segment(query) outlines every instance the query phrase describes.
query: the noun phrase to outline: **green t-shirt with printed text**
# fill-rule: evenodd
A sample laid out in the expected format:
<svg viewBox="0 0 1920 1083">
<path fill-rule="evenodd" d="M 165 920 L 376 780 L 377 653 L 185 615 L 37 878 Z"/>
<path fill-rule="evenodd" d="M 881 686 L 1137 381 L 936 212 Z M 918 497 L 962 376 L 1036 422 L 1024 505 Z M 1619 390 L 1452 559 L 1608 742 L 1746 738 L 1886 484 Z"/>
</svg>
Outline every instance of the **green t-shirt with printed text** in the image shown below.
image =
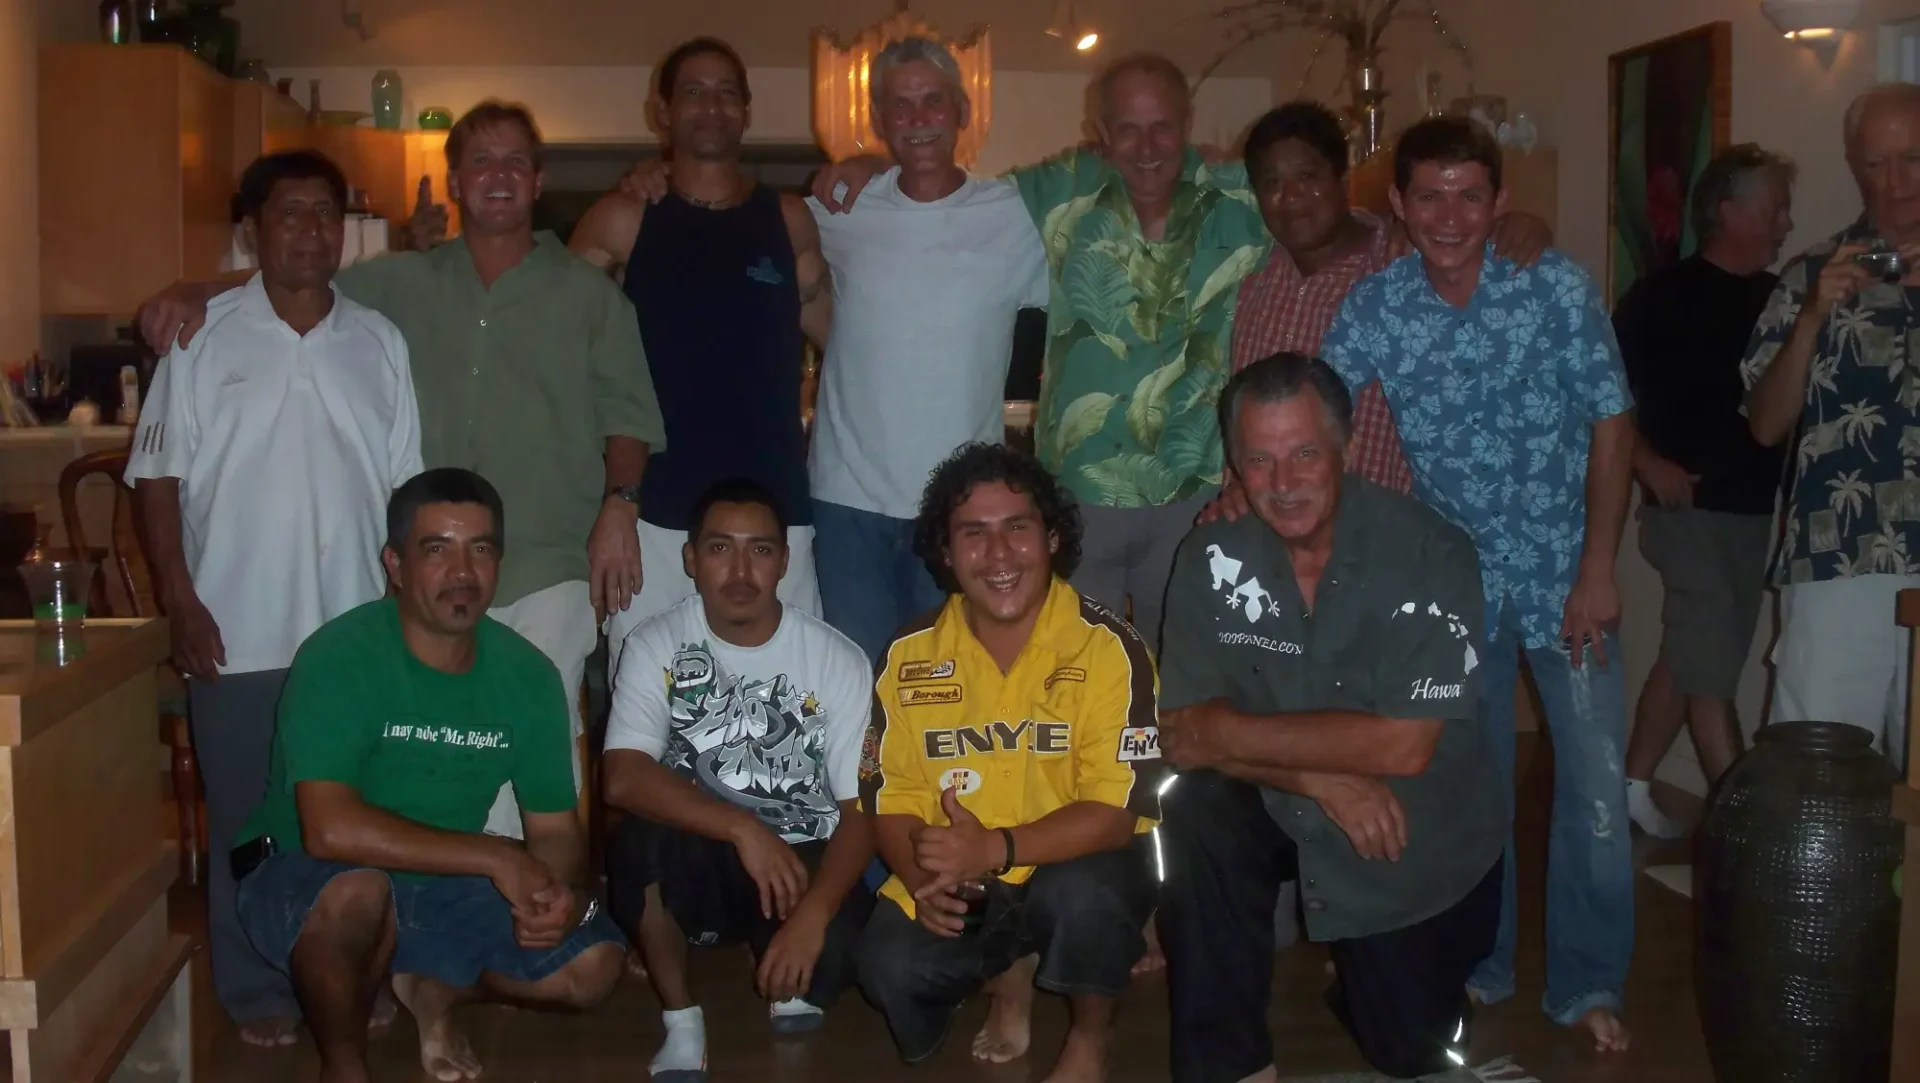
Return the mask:
<svg viewBox="0 0 1920 1083">
<path fill-rule="evenodd" d="M 355 787 L 366 803 L 430 827 L 473 834 L 482 831 L 500 786 L 511 781 L 522 810 L 538 814 L 573 810 L 575 799 L 568 704 L 557 669 L 531 642 L 489 617 L 475 627 L 476 655 L 467 673 L 453 674 L 430 668 L 414 656 L 403 639 L 396 600 L 390 597 L 359 606 L 318 628 L 298 650 L 279 704 L 267 793 L 234 842 L 271 835 L 284 851 L 301 847 L 294 789 L 301 781 L 335 781 Z"/>
</svg>

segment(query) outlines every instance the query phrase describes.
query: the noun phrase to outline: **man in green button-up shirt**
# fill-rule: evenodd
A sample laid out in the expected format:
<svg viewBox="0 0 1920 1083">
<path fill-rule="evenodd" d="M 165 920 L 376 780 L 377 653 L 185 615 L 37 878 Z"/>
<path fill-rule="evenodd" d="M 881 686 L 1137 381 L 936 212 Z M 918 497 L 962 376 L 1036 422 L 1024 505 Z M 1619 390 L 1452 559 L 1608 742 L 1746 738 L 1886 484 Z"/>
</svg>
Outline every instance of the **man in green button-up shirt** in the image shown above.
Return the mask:
<svg viewBox="0 0 1920 1083">
<path fill-rule="evenodd" d="M 639 587 L 641 571 L 635 531 L 637 488 L 649 451 L 664 446 L 663 428 L 633 310 L 614 285 L 550 234 L 532 230 L 532 206 L 540 191 L 542 147 L 533 118 L 520 107 L 487 101 L 463 116 L 448 136 L 449 194 L 461 207 L 462 237 L 428 251 L 391 254 L 345 267 L 333 280 L 338 289 L 396 323 L 406 339 L 421 416 L 422 456 L 427 467 L 463 467 L 482 474 L 500 491 L 506 511 L 504 558 L 492 615 L 535 644 L 554 662 L 567 689 L 578 690 L 597 637 L 597 613 L 625 607 Z M 142 307 L 141 330 L 157 350 L 198 330 L 208 298 L 239 282 L 179 283 Z M 504 789 L 487 826 L 490 832 L 519 836 L 518 806 Z"/>
<path fill-rule="evenodd" d="M 1476 550 L 1467 535 L 1420 502 L 1343 472 L 1352 430 L 1351 396 L 1324 361 L 1285 352 L 1250 365 L 1227 385 L 1221 406 L 1231 462 L 1253 513 L 1199 526 L 1182 546 L 1169 587 L 1160 723 L 1161 754 L 1181 773 L 1161 788 L 1164 868 L 1159 922 L 1168 958 L 1174 1083 L 1210 1083 L 1275 1078 L 1266 1018 L 1272 980 L 1273 910 L 1283 881 L 1297 880 L 1309 934 L 1329 943 L 1336 974 L 1327 1000 L 1371 1065 L 1392 1078 L 1424 1076 L 1464 1063 L 1467 978 L 1492 947 L 1500 916 L 1501 857 L 1509 826 L 1506 796 L 1477 712 L 1484 608 Z"/>
</svg>

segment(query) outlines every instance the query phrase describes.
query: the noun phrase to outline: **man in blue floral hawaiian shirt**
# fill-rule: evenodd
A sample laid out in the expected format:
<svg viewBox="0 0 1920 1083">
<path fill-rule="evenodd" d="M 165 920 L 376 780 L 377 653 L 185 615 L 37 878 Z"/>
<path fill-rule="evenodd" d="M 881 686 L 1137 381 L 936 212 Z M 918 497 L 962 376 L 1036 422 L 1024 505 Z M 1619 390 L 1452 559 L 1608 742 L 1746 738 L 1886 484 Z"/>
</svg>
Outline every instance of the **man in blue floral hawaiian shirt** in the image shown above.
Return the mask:
<svg viewBox="0 0 1920 1083">
<path fill-rule="evenodd" d="M 1629 1036 L 1618 1015 L 1633 938 L 1633 884 L 1623 765 L 1625 711 L 1614 564 L 1629 497 L 1632 430 L 1624 372 L 1608 317 L 1586 274 L 1553 250 L 1528 269 L 1496 256 L 1487 241 L 1505 202 L 1499 148 L 1480 127 L 1447 117 L 1415 124 L 1397 144 L 1392 202 L 1420 256 L 1403 258 L 1353 288 L 1323 345 L 1324 356 L 1353 388 L 1379 379 L 1397 422 L 1418 495 L 1471 535 L 1478 550 L 1488 619 L 1481 715 L 1500 758 L 1511 812 L 1517 666 L 1522 651 L 1544 701 L 1557 763 L 1547 888 L 1546 1011 L 1557 1023 L 1588 1028 L 1601 1052 L 1625 1050 Z M 1484 1003 L 1514 992 L 1513 864 L 1509 845 L 1502 923 L 1496 949 L 1475 974 L 1469 989 Z"/>
<path fill-rule="evenodd" d="M 1920 584 L 1920 301 L 1920 86 L 1893 84 L 1873 89 L 1854 102 L 1845 117 L 1844 146 L 1865 207 L 1862 218 L 1788 265 L 1763 313 L 1743 365 L 1750 427 L 1761 445 L 1775 446 L 1801 433 L 1792 471 L 1784 538 L 1773 570 L 1781 595 L 1781 634 L 1773 653 L 1776 682 L 1770 719 L 1839 721 L 1869 729 L 1899 767 L 1905 764 L 1906 633 L 1893 622 L 1895 593 Z M 1900 254 L 1905 274 L 1882 275 L 1858 262 L 1870 253 Z"/>
</svg>

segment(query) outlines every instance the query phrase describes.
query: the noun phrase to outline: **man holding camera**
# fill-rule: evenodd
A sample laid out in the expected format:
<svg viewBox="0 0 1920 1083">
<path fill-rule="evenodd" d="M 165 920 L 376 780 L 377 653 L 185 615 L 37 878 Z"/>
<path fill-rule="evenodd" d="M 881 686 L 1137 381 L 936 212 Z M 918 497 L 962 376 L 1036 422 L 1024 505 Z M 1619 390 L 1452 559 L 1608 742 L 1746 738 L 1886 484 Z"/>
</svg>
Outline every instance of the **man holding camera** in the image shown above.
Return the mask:
<svg viewBox="0 0 1920 1083">
<path fill-rule="evenodd" d="M 1907 681 L 1905 636 L 1893 621 L 1896 592 L 1920 586 L 1920 358 L 1912 356 L 1920 319 L 1913 304 L 1920 266 L 1920 85 L 1888 84 L 1863 93 L 1845 112 L 1844 147 L 1865 208 L 1862 218 L 1788 265 L 1758 324 L 1743 367 L 1750 427 L 1760 445 L 1776 446 L 1800 434 L 1789 491 L 1785 531 L 1772 576 L 1781 589 L 1781 633 L 1773 654 L 1777 680 L 1770 719 L 1839 721 L 1868 729 L 1898 767 L 1904 764 L 1903 718 Z"/>
</svg>

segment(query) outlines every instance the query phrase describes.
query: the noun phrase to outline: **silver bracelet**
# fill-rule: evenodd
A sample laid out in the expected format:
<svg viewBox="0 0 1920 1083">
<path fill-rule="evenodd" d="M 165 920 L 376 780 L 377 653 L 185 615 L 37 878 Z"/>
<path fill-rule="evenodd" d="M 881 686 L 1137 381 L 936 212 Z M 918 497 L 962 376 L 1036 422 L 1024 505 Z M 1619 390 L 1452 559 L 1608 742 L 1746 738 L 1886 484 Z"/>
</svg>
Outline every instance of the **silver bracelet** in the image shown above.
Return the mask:
<svg viewBox="0 0 1920 1083">
<path fill-rule="evenodd" d="M 591 898 L 588 903 L 578 924 L 576 927 L 583 927 L 595 917 L 599 911 L 600 904 L 598 898 Z"/>
</svg>

